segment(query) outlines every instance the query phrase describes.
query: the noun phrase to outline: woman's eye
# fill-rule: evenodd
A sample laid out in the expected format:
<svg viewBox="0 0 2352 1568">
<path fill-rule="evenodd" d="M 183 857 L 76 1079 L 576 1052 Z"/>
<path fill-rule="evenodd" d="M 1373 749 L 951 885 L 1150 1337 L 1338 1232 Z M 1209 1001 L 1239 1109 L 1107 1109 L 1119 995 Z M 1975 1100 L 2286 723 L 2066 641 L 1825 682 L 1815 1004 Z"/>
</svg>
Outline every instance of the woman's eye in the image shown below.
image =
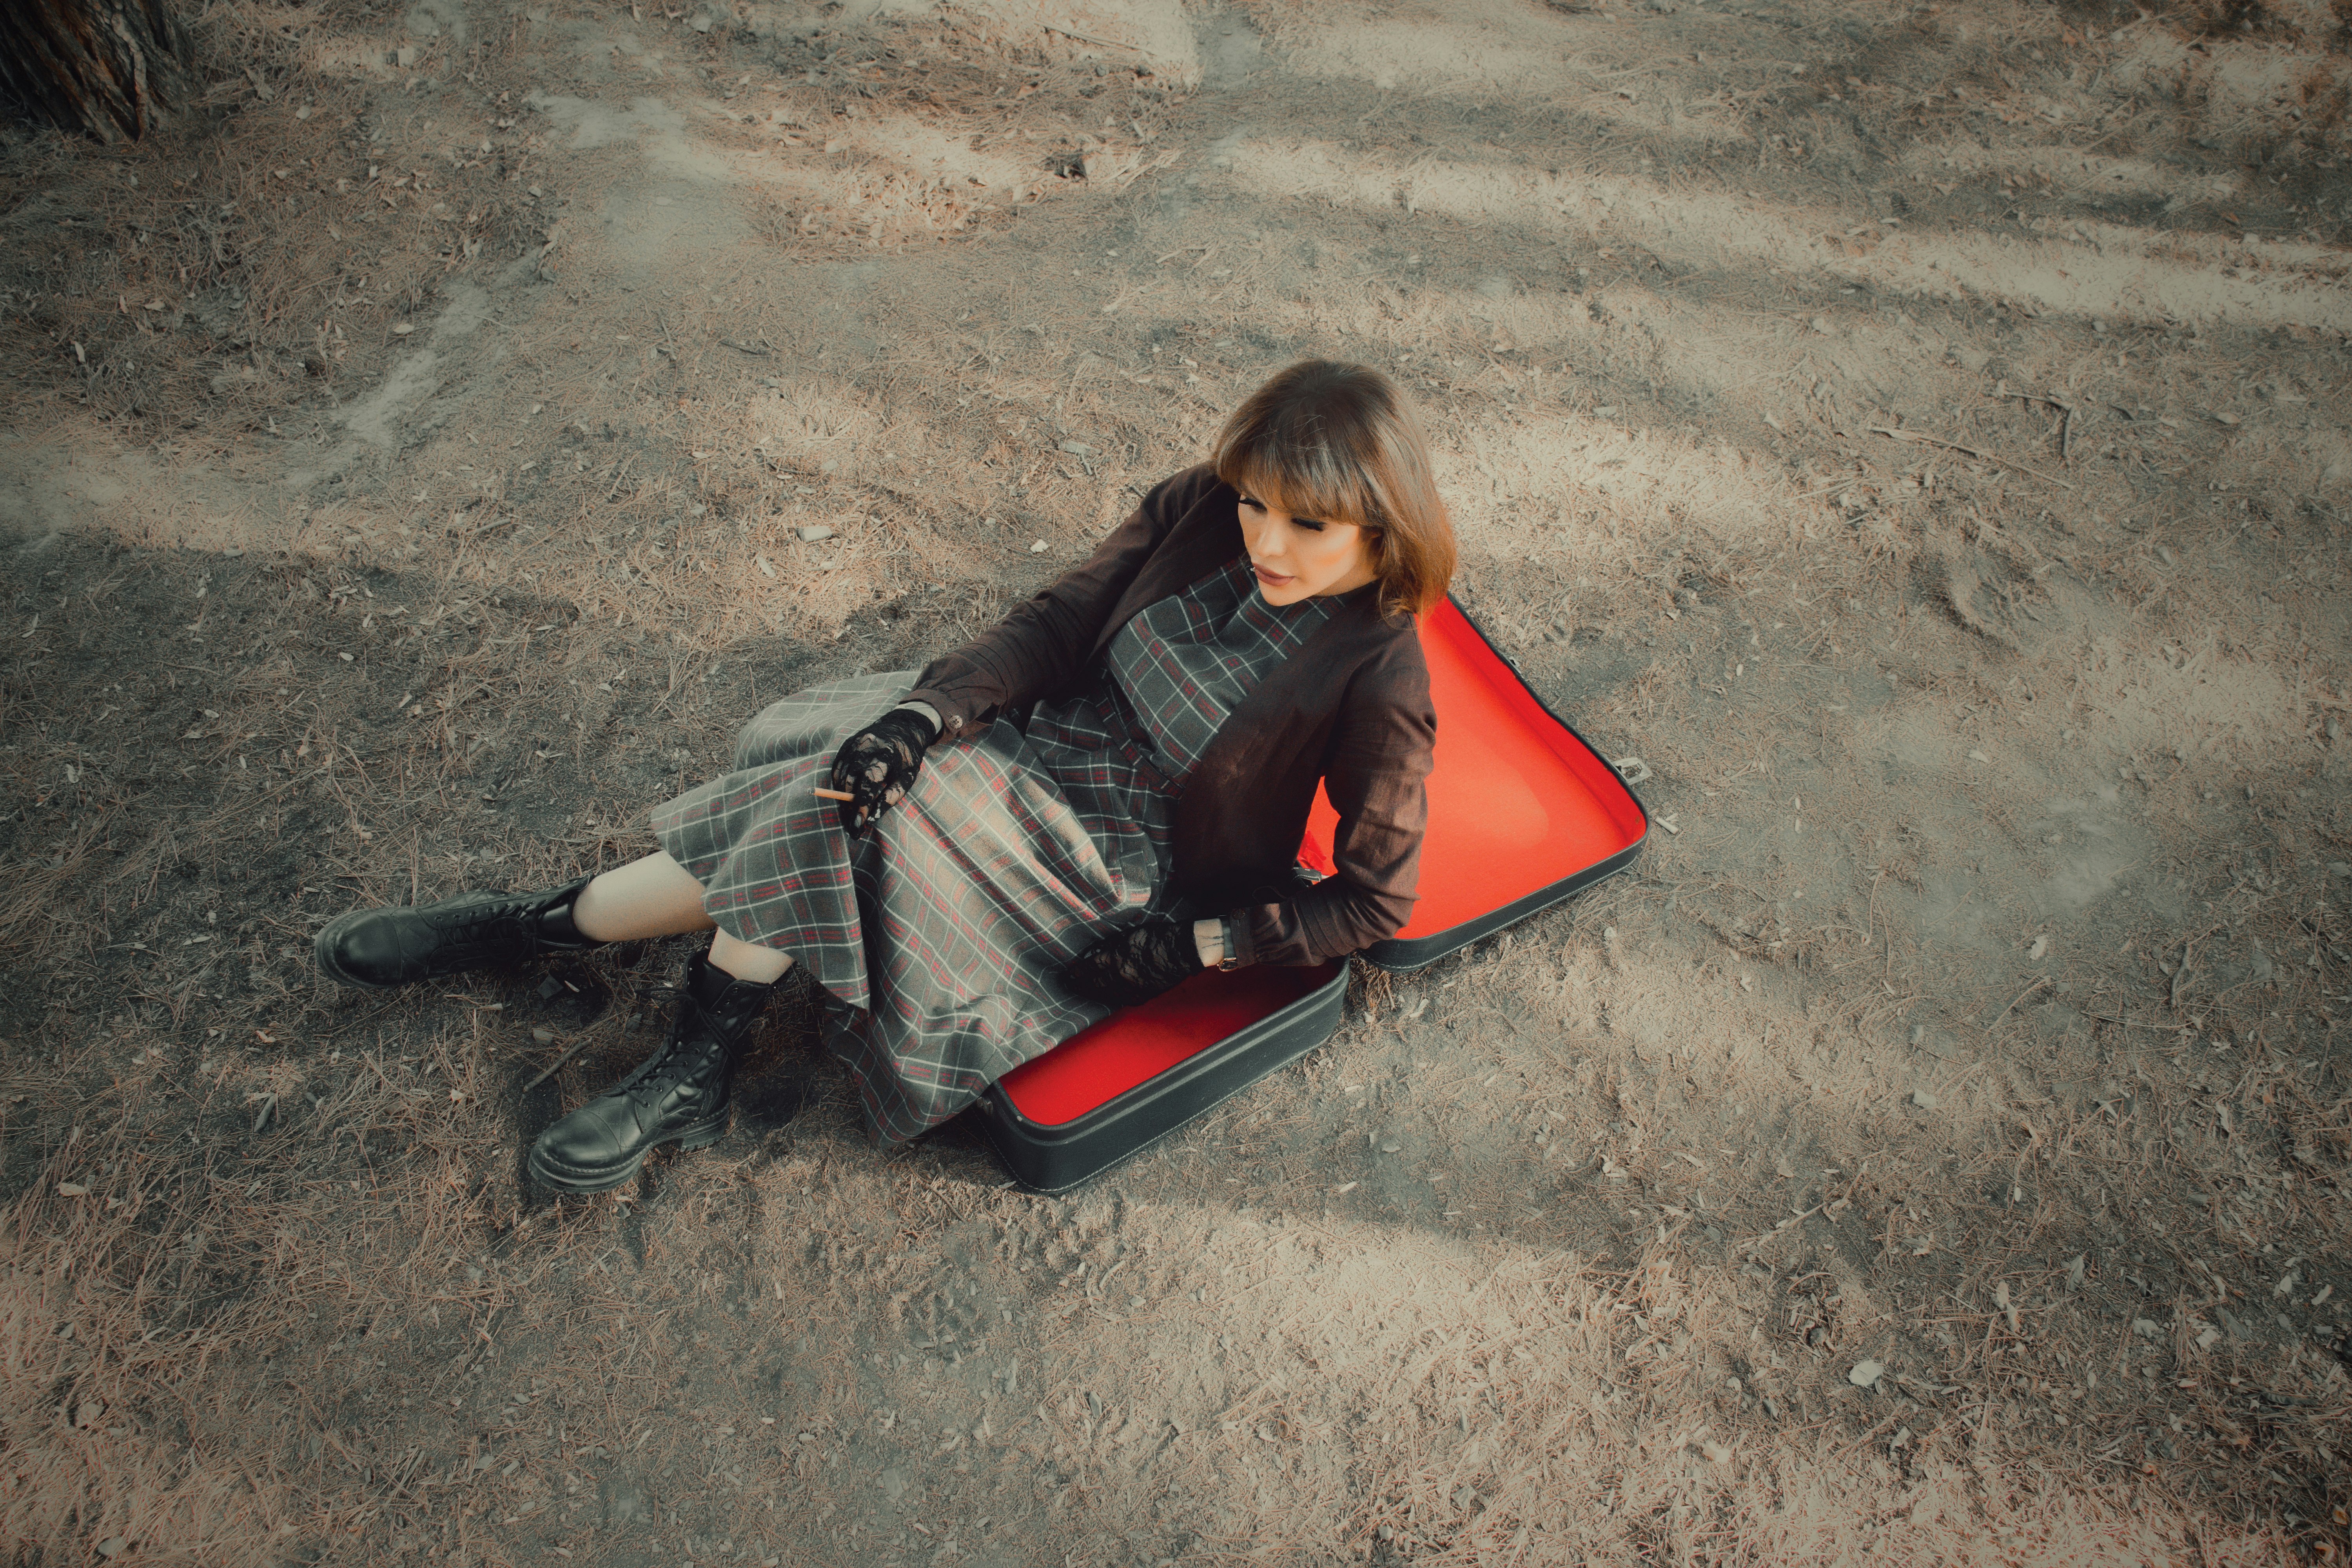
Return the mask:
<svg viewBox="0 0 2352 1568">
<path fill-rule="evenodd" d="M 1293 518 L 1294 526 L 1312 531 L 1322 531 L 1326 525 L 1323 521 L 1301 518 Z"/>
<path fill-rule="evenodd" d="M 1241 505 L 1262 511 L 1265 510 L 1262 503 L 1251 497 L 1244 495 L 1239 498 Z"/>
</svg>

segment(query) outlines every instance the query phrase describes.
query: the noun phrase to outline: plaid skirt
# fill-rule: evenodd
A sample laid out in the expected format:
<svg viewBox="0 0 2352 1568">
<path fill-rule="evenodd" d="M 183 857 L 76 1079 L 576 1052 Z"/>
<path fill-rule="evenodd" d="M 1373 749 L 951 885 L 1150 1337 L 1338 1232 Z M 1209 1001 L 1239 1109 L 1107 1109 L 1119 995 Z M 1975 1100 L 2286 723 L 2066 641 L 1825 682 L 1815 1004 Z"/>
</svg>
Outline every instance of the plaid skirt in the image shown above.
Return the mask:
<svg viewBox="0 0 2352 1568">
<path fill-rule="evenodd" d="M 905 698 L 916 672 L 900 671 L 842 680 L 786 697 L 760 713 L 739 735 L 733 770 L 657 809 L 652 827 L 663 848 L 705 885 L 705 909 L 730 936 L 793 953 L 820 986 L 824 1044 L 849 1066 L 872 1127 L 883 1141 L 907 1140 L 961 1111 L 993 1079 L 1108 1016 L 1111 1009 L 1063 993 L 1054 972 L 1100 936 L 1138 918 L 1160 883 L 1170 800 L 1139 775 L 1083 700 L 1032 721 L 1029 734 L 1002 720 L 978 739 L 932 747 L 907 799 L 855 843 L 842 831 L 835 804 L 814 797 L 842 742 Z"/>
<path fill-rule="evenodd" d="M 905 698 L 915 671 L 849 679 L 793 695 L 762 710 L 739 735 L 733 771 L 658 808 L 652 826 L 664 848 L 704 884 L 706 910 L 730 936 L 788 952 L 807 965 L 822 992 L 826 1045 L 849 1064 L 874 1130 L 886 1141 L 906 1140 L 961 1111 L 992 1080 L 1107 1016 L 1111 1009 L 1064 994 L 1055 972 L 1095 941 L 1151 909 L 1168 887 L 1175 800 L 1227 717 L 1271 668 L 1297 654 L 1332 611 L 1326 599 L 1270 606 L 1257 591 L 1245 555 L 1135 616 L 1113 640 L 1088 692 L 1037 709 L 1024 728 L 1001 720 L 979 739 L 932 747 L 908 798 L 855 844 L 842 831 L 835 805 L 814 796 L 844 740 Z"/>
</svg>

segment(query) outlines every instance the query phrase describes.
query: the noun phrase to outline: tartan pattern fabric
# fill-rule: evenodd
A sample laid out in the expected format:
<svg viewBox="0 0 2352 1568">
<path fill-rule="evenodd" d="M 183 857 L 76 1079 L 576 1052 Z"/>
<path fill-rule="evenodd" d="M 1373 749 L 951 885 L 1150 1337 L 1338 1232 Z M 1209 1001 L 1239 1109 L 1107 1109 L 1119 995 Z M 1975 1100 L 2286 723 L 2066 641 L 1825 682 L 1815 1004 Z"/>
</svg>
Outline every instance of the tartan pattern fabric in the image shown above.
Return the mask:
<svg viewBox="0 0 2352 1568">
<path fill-rule="evenodd" d="M 1114 640 L 1087 692 L 1034 711 L 1024 731 L 1002 719 L 973 739 L 933 745 L 908 798 L 856 842 L 843 834 L 835 804 L 815 798 L 840 743 L 910 689 L 913 670 L 860 676 L 795 693 L 767 707 L 739 732 L 733 770 L 657 808 L 651 826 L 662 847 L 704 885 L 706 910 L 730 936 L 792 952 L 820 986 L 825 1046 L 848 1065 L 874 1133 L 887 1142 L 907 1140 L 958 1113 L 998 1077 L 1108 1016 L 1111 1009 L 1065 994 L 1053 976 L 1062 964 L 1107 932 L 1139 917 L 1164 889 L 1176 794 L 1227 716 L 1330 612 L 1324 601 L 1266 606 L 1244 560 L 1144 610 Z"/>
<path fill-rule="evenodd" d="M 1135 616 L 1104 652 L 1125 733 L 1157 742 L 1146 758 L 1173 800 L 1227 718 L 1258 684 L 1263 671 L 1292 656 L 1332 612 L 1329 600 L 1310 598 L 1286 606 L 1272 606 L 1259 592 L 1246 556 L 1181 594 L 1158 602 Z"/>
</svg>

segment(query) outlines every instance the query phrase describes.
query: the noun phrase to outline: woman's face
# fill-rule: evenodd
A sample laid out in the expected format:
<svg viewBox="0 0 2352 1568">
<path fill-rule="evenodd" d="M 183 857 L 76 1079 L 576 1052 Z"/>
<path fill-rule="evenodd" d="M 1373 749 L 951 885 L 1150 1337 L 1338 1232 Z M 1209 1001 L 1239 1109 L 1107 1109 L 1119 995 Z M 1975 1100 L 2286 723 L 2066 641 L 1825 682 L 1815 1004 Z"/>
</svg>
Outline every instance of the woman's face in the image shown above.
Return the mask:
<svg viewBox="0 0 2352 1568">
<path fill-rule="evenodd" d="M 1343 594 L 1373 582 L 1376 573 L 1370 533 L 1359 524 L 1297 518 L 1246 490 L 1241 494 L 1236 514 L 1264 599 L 1273 605 L 1286 605 L 1311 597 Z"/>
</svg>

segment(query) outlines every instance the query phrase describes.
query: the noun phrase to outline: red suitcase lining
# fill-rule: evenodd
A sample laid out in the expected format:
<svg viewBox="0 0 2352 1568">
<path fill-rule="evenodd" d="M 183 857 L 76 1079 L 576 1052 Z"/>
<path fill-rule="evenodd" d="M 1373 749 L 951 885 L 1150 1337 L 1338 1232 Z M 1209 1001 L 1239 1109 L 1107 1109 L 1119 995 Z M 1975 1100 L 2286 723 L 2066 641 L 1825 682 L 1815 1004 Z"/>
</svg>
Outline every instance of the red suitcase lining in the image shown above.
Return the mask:
<svg viewBox="0 0 2352 1568">
<path fill-rule="evenodd" d="M 1205 972 L 1146 1005 L 1121 1012 L 1010 1072 L 998 1081 L 1010 1100 L 1030 1121 L 1044 1126 L 1064 1126 L 1328 982 L 1334 966 L 1257 965 L 1227 973 Z"/>
<path fill-rule="evenodd" d="M 1417 907 L 1400 938 L 1430 937 L 1467 922 L 1573 876 L 1642 839 L 1642 812 L 1612 771 L 1546 710 L 1450 600 L 1423 617 L 1420 626 L 1439 724 Z M 1034 1124 L 1064 1126 L 1329 981 L 1332 967 L 1264 966 L 1196 977 L 1149 1005 L 1122 1012 L 1007 1074 L 999 1083 L 1012 1104 Z M 1300 852 L 1303 861 L 1328 872 L 1336 815 L 1319 790 Z"/>
</svg>

